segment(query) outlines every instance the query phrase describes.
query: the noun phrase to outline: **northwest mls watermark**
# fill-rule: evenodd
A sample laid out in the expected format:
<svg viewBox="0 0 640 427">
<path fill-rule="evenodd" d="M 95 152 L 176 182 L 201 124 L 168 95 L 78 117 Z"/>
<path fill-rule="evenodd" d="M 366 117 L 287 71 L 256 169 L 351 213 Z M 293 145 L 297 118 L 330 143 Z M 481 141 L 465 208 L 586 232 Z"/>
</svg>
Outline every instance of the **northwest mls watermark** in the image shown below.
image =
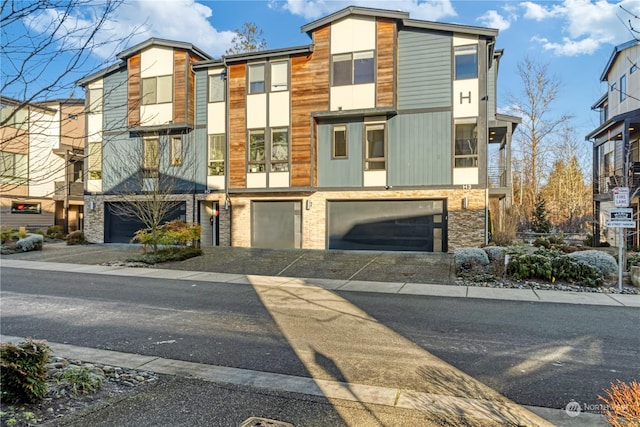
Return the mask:
<svg viewBox="0 0 640 427">
<path fill-rule="evenodd" d="M 622 410 L 626 409 L 626 405 L 619 405 L 615 407 L 604 403 L 582 403 L 572 400 L 565 406 L 565 411 L 569 417 L 576 417 L 583 413 L 595 414 L 599 414 L 603 415 L 609 412 L 613 412 L 614 409 L 618 410 Z"/>
</svg>

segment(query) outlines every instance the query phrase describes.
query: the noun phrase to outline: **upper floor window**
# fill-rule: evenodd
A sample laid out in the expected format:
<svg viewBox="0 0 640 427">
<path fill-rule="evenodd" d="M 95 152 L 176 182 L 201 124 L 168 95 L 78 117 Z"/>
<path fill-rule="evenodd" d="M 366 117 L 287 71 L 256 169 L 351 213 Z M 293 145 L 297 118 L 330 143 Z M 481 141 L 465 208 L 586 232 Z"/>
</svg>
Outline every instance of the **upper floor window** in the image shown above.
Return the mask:
<svg viewBox="0 0 640 427">
<path fill-rule="evenodd" d="M 375 81 L 374 51 L 365 51 L 359 52 L 341 54 L 332 55 L 332 64 L 333 86 L 371 83 Z"/>
<path fill-rule="evenodd" d="M 249 146 L 248 171 L 252 173 L 259 172 L 265 172 L 265 131 L 262 129 L 258 130 L 249 130 Z"/>
<path fill-rule="evenodd" d="M 208 80 L 209 95 L 208 102 L 221 102 L 225 100 L 225 81 L 223 75 L 219 74 L 209 75 Z"/>
<path fill-rule="evenodd" d="M 454 166 L 457 168 L 474 167 L 478 166 L 477 126 L 476 123 L 455 124 L 455 143 Z"/>
<path fill-rule="evenodd" d="M 346 125 L 333 126 L 332 152 L 332 158 L 337 159 L 344 159 L 348 157 L 347 148 L 347 129 Z"/>
<path fill-rule="evenodd" d="M 621 101 L 625 100 L 627 95 L 626 92 L 627 88 L 626 87 L 626 75 L 622 75 L 620 78 L 620 101 Z"/>
<path fill-rule="evenodd" d="M 28 125 L 28 109 L 24 108 L 18 109 L 14 106 L 6 105 L 0 105 L 0 123 L 3 126 L 8 126 L 20 129 L 27 129 Z"/>
<path fill-rule="evenodd" d="M 183 140 L 182 136 L 175 136 L 171 137 L 170 144 L 170 157 L 172 166 L 181 166 L 183 163 Z"/>
<path fill-rule="evenodd" d="M 270 150 L 271 150 L 270 157 L 270 172 L 284 172 L 288 171 L 289 157 L 289 147 L 288 128 L 283 128 L 281 129 L 273 129 L 271 132 L 272 138 Z"/>
<path fill-rule="evenodd" d="M 630 70 L 630 74 L 635 73 L 633 72 L 637 71 L 638 67 L 637 68 L 637 63 L 635 63 L 631 65 Z"/>
<path fill-rule="evenodd" d="M 26 184 L 28 179 L 28 162 L 26 154 L 13 153 L 4 151 L 0 151 L 0 182 L 18 184 Z"/>
<path fill-rule="evenodd" d="M 225 134 L 213 134 L 209 135 L 208 166 L 208 175 L 213 176 L 220 176 L 225 174 L 225 145 Z"/>
<path fill-rule="evenodd" d="M 385 127 L 385 123 L 377 123 L 373 124 L 365 124 L 365 135 L 366 139 L 365 144 L 365 170 L 385 170 L 386 166 Z"/>
<path fill-rule="evenodd" d="M 280 61 L 276 62 L 271 62 L 271 92 L 280 91 L 284 91 L 288 89 L 288 61 Z"/>
<path fill-rule="evenodd" d="M 257 93 L 261 93 L 265 92 L 265 64 L 258 64 L 254 65 L 249 65 L 249 94 Z"/>
<path fill-rule="evenodd" d="M 102 179 L 102 142 L 91 142 L 87 145 L 89 146 L 88 161 L 88 179 Z"/>
<path fill-rule="evenodd" d="M 478 78 L 478 58 L 477 45 L 455 46 L 455 79 L 458 80 L 463 79 Z"/>
<path fill-rule="evenodd" d="M 173 83 L 171 74 L 165 76 L 151 77 L 142 79 L 142 104 L 145 105 L 168 103 L 172 102 Z"/>
<path fill-rule="evenodd" d="M 146 177 L 158 178 L 159 158 L 159 140 L 156 136 L 151 138 L 143 138 L 143 172 Z"/>
</svg>

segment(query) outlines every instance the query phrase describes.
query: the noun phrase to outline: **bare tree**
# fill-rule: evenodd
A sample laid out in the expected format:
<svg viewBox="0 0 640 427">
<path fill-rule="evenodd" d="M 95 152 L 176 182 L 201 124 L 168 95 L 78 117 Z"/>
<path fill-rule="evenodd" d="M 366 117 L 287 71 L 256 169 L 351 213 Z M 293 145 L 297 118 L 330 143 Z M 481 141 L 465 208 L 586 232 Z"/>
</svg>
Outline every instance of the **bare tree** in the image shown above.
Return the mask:
<svg viewBox="0 0 640 427">
<path fill-rule="evenodd" d="M 546 64 L 538 63 L 527 57 L 518 66 L 519 75 L 522 83 L 522 87 L 519 93 L 510 95 L 510 101 L 515 114 L 523 118 L 522 124 L 518 127 L 518 131 L 515 136 L 517 147 L 514 151 L 517 158 L 517 162 L 518 187 L 514 188 L 514 201 L 519 211 L 520 227 L 525 228 L 529 225 L 536 203 L 536 198 L 547 175 L 550 158 L 550 143 L 553 136 L 558 134 L 559 129 L 571 120 L 572 116 L 565 114 L 553 117 L 552 107 L 559 95 L 560 80 L 550 75 Z"/>
<path fill-rule="evenodd" d="M 267 48 L 267 42 L 263 35 L 263 30 L 258 27 L 255 23 L 249 22 L 245 22 L 241 28 L 235 30 L 236 33 L 231 42 L 232 46 L 225 51 L 225 54 L 230 55 L 234 54 L 264 50 Z"/>
</svg>

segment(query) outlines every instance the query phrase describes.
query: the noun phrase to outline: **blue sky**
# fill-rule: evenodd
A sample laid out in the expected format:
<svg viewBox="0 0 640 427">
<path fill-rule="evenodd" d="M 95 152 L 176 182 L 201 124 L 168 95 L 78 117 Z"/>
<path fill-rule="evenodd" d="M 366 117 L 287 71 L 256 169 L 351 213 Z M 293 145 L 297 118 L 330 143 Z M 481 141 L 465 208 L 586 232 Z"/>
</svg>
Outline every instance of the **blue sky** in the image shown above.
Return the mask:
<svg viewBox="0 0 640 427">
<path fill-rule="evenodd" d="M 157 37 L 190 42 L 214 56 L 220 56 L 230 44 L 234 29 L 248 21 L 256 23 L 263 30 L 269 49 L 309 44 L 311 40 L 299 30 L 302 25 L 350 5 L 357 5 L 407 11 L 412 18 L 495 28 L 500 30 L 496 47 L 506 51 L 500 67 L 498 103 L 503 109 L 508 107 L 508 95 L 519 91 L 520 80 L 517 73 L 517 64 L 526 57 L 548 64 L 550 73 L 562 82 L 558 101 L 552 114 L 568 113 L 573 115 L 577 139 L 582 140 L 586 134 L 598 125 L 598 115 L 589 108 L 606 90 L 606 86 L 599 78 L 614 46 L 632 39 L 632 34 L 624 23 L 633 18 L 621 10 L 620 5 L 640 16 L 640 0 L 608 1 L 601 0 L 519 1 L 393 0 L 389 1 L 293 0 L 229 1 L 207 0 L 126 0 L 125 4 L 116 10 L 98 38 L 106 41 L 137 29 L 136 35 L 124 46 L 115 47 L 107 43 L 95 50 L 95 61 L 85 64 L 86 74 L 98 69 L 100 61 L 114 60 L 114 53 L 150 37 Z M 88 10 L 77 10 L 74 18 L 86 24 L 94 18 Z M 43 17 L 34 17 L 29 26 L 32 31 L 44 31 Z M 636 28 L 640 29 L 640 19 L 635 19 Z"/>
</svg>

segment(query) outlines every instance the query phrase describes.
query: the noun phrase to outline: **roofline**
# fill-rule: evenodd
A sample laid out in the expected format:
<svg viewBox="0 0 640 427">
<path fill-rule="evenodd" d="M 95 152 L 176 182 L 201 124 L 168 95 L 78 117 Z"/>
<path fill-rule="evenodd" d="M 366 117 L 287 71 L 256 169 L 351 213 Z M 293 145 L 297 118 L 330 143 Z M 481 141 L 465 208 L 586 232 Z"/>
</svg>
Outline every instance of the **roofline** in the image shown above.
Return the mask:
<svg viewBox="0 0 640 427">
<path fill-rule="evenodd" d="M 241 53 L 232 55 L 224 56 L 222 59 L 223 63 L 256 59 L 287 55 L 293 55 L 302 53 L 304 54 L 313 52 L 313 45 L 305 45 L 287 48 L 265 50 Z"/>
<path fill-rule="evenodd" d="M 83 105 L 84 107 L 85 102 L 84 98 L 58 98 L 56 99 L 51 99 L 37 102 L 36 104 L 43 104 L 54 103 L 62 105 Z"/>
<path fill-rule="evenodd" d="M 640 119 L 640 109 L 635 109 L 612 117 L 591 132 L 585 136 L 585 141 L 596 137 L 603 132 L 613 126 L 630 118 L 636 118 Z"/>
<path fill-rule="evenodd" d="M 76 81 L 75 84 L 79 86 L 85 86 L 89 83 L 110 73 L 120 69 L 126 67 L 126 62 L 121 61 L 96 72 L 88 75 Z"/>
<path fill-rule="evenodd" d="M 640 42 L 636 39 L 632 39 L 624 43 L 615 46 L 611 55 L 600 77 L 601 82 L 607 81 L 607 76 L 615 60 L 619 53 L 625 50 L 638 44 Z"/>
<path fill-rule="evenodd" d="M 502 121 L 509 122 L 517 124 L 521 124 L 522 122 L 522 118 L 520 117 L 505 114 L 499 113 L 498 112 L 495 116 L 497 121 Z"/>
<path fill-rule="evenodd" d="M 193 51 L 204 59 L 209 60 L 214 59 L 211 56 L 191 43 L 158 38 L 150 38 L 121 52 L 116 55 L 117 59 L 125 60 L 135 53 L 147 47 L 155 45 L 170 47 L 175 48 L 180 48 Z"/>
<path fill-rule="evenodd" d="M 403 19 L 403 26 L 408 27 L 426 29 L 432 30 L 466 34 L 479 35 L 493 38 L 497 37 L 499 30 L 491 28 L 473 26 L 427 21 L 412 19 Z"/>
<path fill-rule="evenodd" d="M 609 92 L 605 93 L 590 107 L 592 111 L 593 110 L 594 110 L 601 107 L 604 102 L 608 100 L 608 93 Z"/>
<path fill-rule="evenodd" d="M 207 68 L 215 66 L 224 66 L 225 62 L 222 60 L 216 59 L 212 59 L 214 60 L 209 60 L 197 62 L 192 64 L 192 67 L 194 70 L 197 69 Z"/>
<path fill-rule="evenodd" d="M 393 11 L 382 9 L 354 6 L 350 6 L 302 26 L 300 31 L 308 33 L 318 28 L 334 21 L 350 15 L 356 15 L 378 17 L 397 19 L 409 19 L 409 13 L 400 11 Z"/>
<path fill-rule="evenodd" d="M 41 110 L 43 111 L 55 113 L 57 110 L 40 104 L 39 102 L 33 102 L 35 101 L 29 102 L 21 101 L 15 98 L 9 97 L 0 94 L 0 103 L 10 104 L 10 105 L 18 107 L 28 107 Z"/>
</svg>

